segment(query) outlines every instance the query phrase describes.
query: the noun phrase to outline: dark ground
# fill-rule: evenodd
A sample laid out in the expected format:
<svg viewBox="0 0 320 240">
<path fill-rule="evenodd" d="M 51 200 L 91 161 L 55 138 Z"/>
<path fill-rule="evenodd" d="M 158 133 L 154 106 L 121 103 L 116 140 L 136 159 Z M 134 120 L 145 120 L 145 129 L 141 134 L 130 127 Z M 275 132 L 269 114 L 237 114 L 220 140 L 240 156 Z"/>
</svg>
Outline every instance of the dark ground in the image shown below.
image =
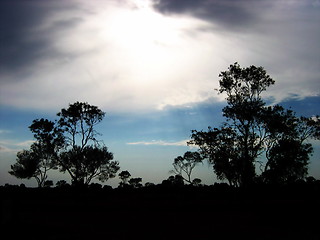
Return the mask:
<svg viewBox="0 0 320 240">
<path fill-rule="evenodd" d="M 297 188 L 267 189 L 253 189 L 246 191 L 221 187 L 212 187 L 192 188 L 188 187 L 178 188 L 162 188 L 156 185 L 155 187 L 132 190 L 112 190 L 102 189 L 77 191 L 73 189 L 37 189 L 1 187 L 1 218 L 2 236 L 8 239 L 220 239 L 309 239 L 320 240 L 320 226 L 319 221 L 320 209 L 319 186 L 304 186 Z"/>
</svg>

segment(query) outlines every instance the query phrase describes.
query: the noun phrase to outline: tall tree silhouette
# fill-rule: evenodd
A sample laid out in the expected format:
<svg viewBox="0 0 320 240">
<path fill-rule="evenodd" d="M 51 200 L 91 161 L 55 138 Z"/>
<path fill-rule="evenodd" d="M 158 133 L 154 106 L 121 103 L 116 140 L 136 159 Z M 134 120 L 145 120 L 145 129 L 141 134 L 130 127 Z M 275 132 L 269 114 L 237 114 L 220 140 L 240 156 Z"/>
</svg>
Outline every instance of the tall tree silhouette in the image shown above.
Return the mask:
<svg viewBox="0 0 320 240">
<path fill-rule="evenodd" d="M 62 172 L 68 172 L 72 179 L 73 185 L 88 185 L 94 177 L 101 181 L 105 181 L 116 176 L 116 172 L 119 170 L 118 161 L 113 161 L 113 154 L 109 152 L 105 146 L 100 146 L 101 144 L 96 137 L 100 134 L 95 130 L 95 126 L 102 121 L 105 115 L 98 107 L 81 102 L 77 102 L 69 105 L 68 109 L 63 109 L 57 114 L 60 118 L 58 121 L 59 128 L 64 132 L 64 136 L 66 140 L 66 147 L 68 150 L 62 153 L 59 158 L 58 164 Z"/>
<path fill-rule="evenodd" d="M 230 184 L 238 186 L 247 186 L 253 183 L 257 175 L 255 169 L 258 162 L 258 158 L 263 152 L 267 153 L 268 162 L 264 171 L 274 169 L 278 165 L 280 169 L 282 159 L 279 154 L 279 151 L 285 151 L 290 155 L 290 159 L 294 164 L 286 164 L 281 168 L 286 168 L 286 171 L 279 171 L 283 174 L 289 171 L 290 166 L 295 166 L 296 170 L 290 170 L 291 174 L 305 177 L 309 156 L 312 151 L 312 147 L 308 145 L 304 145 L 304 141 L 312 136 L 316 137 L 319 136 L 319 118 L 297 118 L 292 111 L 285 111 L 279 104 L 268 108 L 261 97 L 262 92 L 267 90 L 269 86 L 274 84 L 274 80 L 270 77 L 262 67 L 251 66 L 246 68 L 241 68 L 239 64 L 235 63 L 229 67 L 227 71 L 221 72 L 219 82 L 220 86 L 219 93 L 226 93 L 227 106 L 222 111 L 226 121 L 220 128 L 213 128 L 209 127 L 207 131 L 201 131 L 193 130 L 190 143 L 200 147 L 200 153 L 212 163 L 215 172 L 220 179 L 227 179 Z M 295 146 L 301 149 L 294 153 L 289 150 L 287 146 L 289 141 Z"/>
</svg>

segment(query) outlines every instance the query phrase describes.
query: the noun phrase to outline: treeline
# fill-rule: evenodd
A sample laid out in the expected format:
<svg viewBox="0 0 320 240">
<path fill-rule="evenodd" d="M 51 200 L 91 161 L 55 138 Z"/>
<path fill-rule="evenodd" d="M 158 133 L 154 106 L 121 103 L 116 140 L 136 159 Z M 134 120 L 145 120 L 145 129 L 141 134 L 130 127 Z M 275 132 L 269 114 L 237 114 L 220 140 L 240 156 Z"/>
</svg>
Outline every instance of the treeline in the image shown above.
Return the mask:
<svg viewBox="0 0 320 240">
<path fill-rule="evenodd" d="M 192 130 L 191 138 L 188 144 L 200 148 L 195 152 L 187 152 L 183 155 L 175 158 L 172 165 L 174 175 L 163 181 L 161 185 L 182 185 L 201 186 L 201 179 L 192 178 L 192 173 L 197 164 L 207 161 L 211 164 L 214 172 L 219 180 L 226 180 L 231 187 L 251 188 L 255 185 L 267 185 L 274 186 L 291 185 L 305 180 L 310 183 L 312 178 L 308 178 L 308 167 L 313 150 L 310 139 L 320 140 L 320 117 L 316 115 L 307 117 L 297 116 L 295 112 L 290 109 L 286 109 L 279 105 L 268 106 L 262 95 L 275 82 L 262 67 L 253 66 L 242 68 L 236 63 L 229 66 L 228 70 L 221 72 L 218 93 L 226 95 L 227 106 L 221 110 L 226 120 L 218 126 L 214 127 L 209 126 L 207 130 Z M 119 175 L 120 180 L 119 187 L 142 188 L 142 178 L 130 178 L 131 174 L 127 171 L 119 172 L 120 166 L 106 146 L 98 138 L 101 134 L 97 132 L 95 126 L 103 120 L 106 114 L 96 106 L 81 102 L 76 102 L 63 109 L 57 114 L 58 118 L 54 122 L 47 119 L 35 119 L 29 128 L 34 135 L 35 141 L 28 150 L 23 150 L 17 154 L 17 162 L 11 166 L 10 174 L 22 179 L 36 178 L 39 187 L 49 187 L 54 184 L 48 179 L 48 171 L 58 170 L 69 175 L 71 179 L 71 185 L 77 187 L 96 186 L 91 184 L 94 179 L 104 182 Z M 62 180 L 57 183 L 57 187 L 69 185 Z M 153 186 L 149 182 L 146 187 Z"/>
<path fill-rule="evenodd" d="M 70 184 L 63 180 L 58 181 L 54 185 L 52 181 L 48 184 L 41 188 L 31 188 L 27 187 L 23 184 L 18 185 L 6 184 L 0 187 L 0 191 L 7 192 L 5 191 L 14 192 L 34 192 L 42 191 L 73 192 L 81 192 L 86 191 L 94 193 L 129 192 L 141 192 L 152 193 L 157 192 L 168 193 L 172 192 L 176 193 L 180 193 L 192 191 L 217 193 L 232 193 L 265 192 L 263 193 L 270 192 L 283 194 L 292 193 L 299 194 L 303 192 L 311 194 L 320 194 L 320 180 L 316 179 L 313 177 L 308 177 L 304 180 L 299 180 L 285 185 L 257 183 L 248 188 L 241 188 L 230 185 L 226 183 L 215 183 L 211 185 L 199 184 L 185 184 L 177 174 L 176 176 L 172 176 L 158 184 L 148 182 L 144 184 L 138 184 L 129 183 L 124 185 L 120 184 L 116 187 L 105 184 L 105 185 L 98 183 L 92 183 L 88 185 L 81 186 L 80 188 Z"/>
</svg>

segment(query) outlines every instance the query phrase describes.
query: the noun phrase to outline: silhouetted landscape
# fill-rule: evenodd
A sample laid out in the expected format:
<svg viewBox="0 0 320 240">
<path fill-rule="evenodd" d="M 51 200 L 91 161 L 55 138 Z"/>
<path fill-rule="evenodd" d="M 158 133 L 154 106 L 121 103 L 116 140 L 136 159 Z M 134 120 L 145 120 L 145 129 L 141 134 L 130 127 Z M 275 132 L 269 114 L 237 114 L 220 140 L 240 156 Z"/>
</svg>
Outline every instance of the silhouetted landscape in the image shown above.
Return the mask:
<svg viewBox="0 0 320 240">
<path fill-rule="evenodd" d="M 126 0 L 84 1 L 2 0 L 0 4 L 0 227 L 3 239 L 86 239 L 129 240 L 133 239 L 168 240 L 236 240 L 240 239 L 267 240 L 320 240 L 319 222 L 320 210 L 320 63 L 320 0 Z"/>
<path fill-rule="evenodd" d="M 313 148 L 308 139 L 320 140 L 320 116 L 299 117 L 290 109 L 286 109 L 279 105 L 268 106 L 260 94 L 275 82 L 262 67 L 251 66 L 243 69 L 238 63 L 233 63 L 228 69 L 220 74 L 220 93 L 226 93 L 227 106 L 221 110 L 226 121 L 216 127 L 208 127 L 207 131 L 192 130 L 189 145 L 198 147 L 197 151 L 188 151 L 174 159 L 170 177 L 157 184 L 148 182 L 143 185 L 141 177 L 132 177 L 128 170 L 120 170 L 120 163 L 98 137 L 101 134 L 96 131 L 96 125 L 103 120 L 105 113 L 97 107 L 84 102 L 76 102 L 60 110 L 57 120 L 35 119 L 29 127 L 35 138 L 29 149 L 18 152 L 15 164 L 11 165 L 10 174 L 20 179 L 34 178 L 38 184 L 38 188 L 28 188 L 23 185 L 17 186 L 6 185 L 1 187 L 2 200 L 1 219 L 5 234 L 13 238 L 48 239 L 207 239 L 319 239 L 318 224 L 316 219 L 319 215 L 320 181 L 308 175 L 308 165 Z M 229 183 L 216 183 L 210 186 L 202 184 L 201 179 L 192 177 L 193 170 L 204 161 L 208 162 L 217 178 Z M 60 180 L 54 184 L 49 178 L 50 172 L 57 170 L 70 176 L 71 185 L 64 180 Z M 117 188 L 92 182 L 94 179 L 103 183 L 118 176 L 120 180 Z"/>
</svg>

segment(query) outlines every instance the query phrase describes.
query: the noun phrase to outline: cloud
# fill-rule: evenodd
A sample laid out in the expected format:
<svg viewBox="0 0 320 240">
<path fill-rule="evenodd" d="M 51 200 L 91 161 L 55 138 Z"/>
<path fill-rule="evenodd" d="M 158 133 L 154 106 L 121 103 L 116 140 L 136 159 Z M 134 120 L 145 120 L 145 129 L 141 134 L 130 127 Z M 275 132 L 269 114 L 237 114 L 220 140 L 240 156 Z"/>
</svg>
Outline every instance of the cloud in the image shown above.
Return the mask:
<svg viewBox="0 0 320 240">
<path fill-rule="evenodd" d="M 188 139 L 187 140 L 183 140 L 175 142 L 171 142 L 160 140 L 144 141 L 132 142 L 126 144 L 130 145 L 149 145 L 166 146 L 187 146 L 187 142 L 191 140 Z"/>
<path fill-rule="evenodd" d="M 267 7 L 272 5 L 272 1 L 262 0 L 255 1 L 249 0 L 242 0 L 238 1 L 232 0 L 200 0 L 196 1 L 190 0 L 157 0 L 154 5 L 155 9 L 165 14 L 184 14 L 189 15 L 215 23 L 217 27 L 226 28 L 234 30 L 247 28 L 254 24 L 262 18 L 264 12 L 260 11 L 256 7 Z"/>
<path fill-rule="evenodd" d="M 1 140 L 0 143 L 0 152 L 13 153 L 15 153 L 22 150 L 22 149 L 26 149 L 30 147 L 34 142 L 34 140 L 28 140 L 20 142 L 18 142 L 11 140 Z"/>
<path fill-rule="evenodd" d="M 24 50 L 22 64 L 13 61 L 20 55 L 10 53 L 12 61 L 3 60 L 9 64 L 2 73 L 3 79 L 1 91 L 1 102 L 7 105 L 26 108 L 56 109 L 76 100 L 88 101 L 114 111 L 162 109 L 165 105 L 177 105 L 205 100 L 207 96 L 200 93 L 214 88 L 215 84 L 209 81 L 208 71 L 202 71 L 213 63 L 209 61 L 209 56 L 204 56 L 205 52 L 211 51 L 207 44 L 207 36 L 199 35 L 197 39 L 189 35 L 191 31 L 204 24 L 199 21 L 187 19 L 173 19 L 154 12 L 151 8 L 138 9 L 126 4 L 113 4 L 97 1 L 92 5 L 79 1 L 75 1 L 83 7 L 72 8 L 68 6 L 62 11 L 48 10 L 45 18 L 42 14 L 38 16 L 39 22 L 33 21 L 27 27 L 23 34 L 19 32 L 20 41 L 27 42 L 26 36 L 31 36 L 30 44 L 26 45 L 19 42 L 14 43 L 19 47 L 32 50 Z M 36 50 L 42 53 L 37 54 L 31 49 L 39 44 Z M 43 39 L 45 38 L 44 45 L 36 42 Z M 36 35 L 33 29 L 37 29 Z"/>
<path fill-rule="evenodd" d="M 1 19 L 0 23 L 1 35 L 0 41 L 1 49 L 1 61 L 0 72 L 1 74 L 20 73 L 31 72 L 30 66 L 37 62 L 47 55 L 52 53 L 51 44 L 50 31 L 54 31 L 58 28 L 57 24 L 48 31 L 39 28 L 39 25 L 55 12 L 62 10 L 70 5 L 62 1 L 28 1 L 15 0 L 11 1 L 1 1 Z M 68 25 L 68 21 L 64 21 L 64 24 Z"/>
<path fill-rule="evenodd" d="M 11 130 L 1 129 L 0 130 L 0 134 L 5 134 L 13 132 Z"/>
<path fill-rule="evenodd" d="M 154 0 L 153 7 L 158 11 L 164 14 L 171 15 L 188 15 L 205 20 L 206 21 L 212 22 L 214 28 L 218 28 L 231 31 L 239 30 L 244 31 L 252 31 L 252 29 L 256 29 L 255 26 L 259 27 L 260 23 L 266 20 L 274 13 L 278 14 L 280 9 L 285 15 L 298 14 L 292 11 L 302 11 L 307 10 L 310 14 L 310 10 L 319 7 L 318 1 L 310 0 L 303 1 L 293 0 L 216 0 L 199 0 L 195 1 L 191 0 Z"/>
<path fill-rule="evenodd" d="M 319 1 L 307 0 L 309 1 L 263 0 L 256 1 L 248 0 L 208 0 L 190 1 L 178 0 L 174 1 L 166 0 L 156 0 L 154 5 L 155 9 L 163 14 L 171 16 L 191 16 L 195 18 L 203 20 L 212 25 L 202 30 L 204 31 L 219 35 L 227 41 L 230 41 L 230 45 L 223 49 L 226 51 L 232 51 L 235 61 L 237 61 L 244 67 L 247 65 L 256 65 L 265 67 L 267 71 L 276 81 L 276 85 L 268 90 L 266 97 L 273 98 L 275 103 L 294 97 L 294 98 L 301 99 L 312 96 L 320 96 L 320 90 L 319 79 L 320 71 L 318 65 L 320 58 L 320 50 L 317 46 L 320 39 L 320 31 L 317 23 L 320 21 L 320 14 Z M 226 57 L 228 53 L 224 53 L 218 56 Z"/>
<path fill-rule="evenodd" d="M 319 94 L 319 82 L 320 70 L 318 66 L 320 50 L 317 46 L 320 41 L 320 31 L 317 24 L 320 20 L 319 8 L 311 4 L 300 4 L 296 1 L 270 1 L 263 0 L 255 1 L 248 0 L 238 1 L 225 0 L 173 1 L 160 0 L 153 8 L 150 1 L 85 1 L 81 0 L 63 1 L 22 1 L 14 0 L 5 4 L 2 10 L 7 12 L 0 28 L 6 34 L 0 40 L 4 50 L 0 54 L 0 61 L 4 63 L 0 69 L 1 84 L 0 93 L 0 101 L 2 105 L 26 109 L 38 109 L 55 112 L 69 103 L 76 101 L 87 101 L 92 104 L 97 105 L 107 112 L 134 112 L 162 110 L 169 106 L 183 106 L 200 103 L 212 98 L 221 101 L 225 96 L 217 96 L 213 89 L 218 88 L 218 72 L 226 70 L 229 65 L 237 61 L 244 67 L 250 65 L 264 66 L 269 74 L 277 81 L 276 86 L 269 91 L 268 96 L 280 101 L 295 94 L 301 98 Z"/>
</svg>

